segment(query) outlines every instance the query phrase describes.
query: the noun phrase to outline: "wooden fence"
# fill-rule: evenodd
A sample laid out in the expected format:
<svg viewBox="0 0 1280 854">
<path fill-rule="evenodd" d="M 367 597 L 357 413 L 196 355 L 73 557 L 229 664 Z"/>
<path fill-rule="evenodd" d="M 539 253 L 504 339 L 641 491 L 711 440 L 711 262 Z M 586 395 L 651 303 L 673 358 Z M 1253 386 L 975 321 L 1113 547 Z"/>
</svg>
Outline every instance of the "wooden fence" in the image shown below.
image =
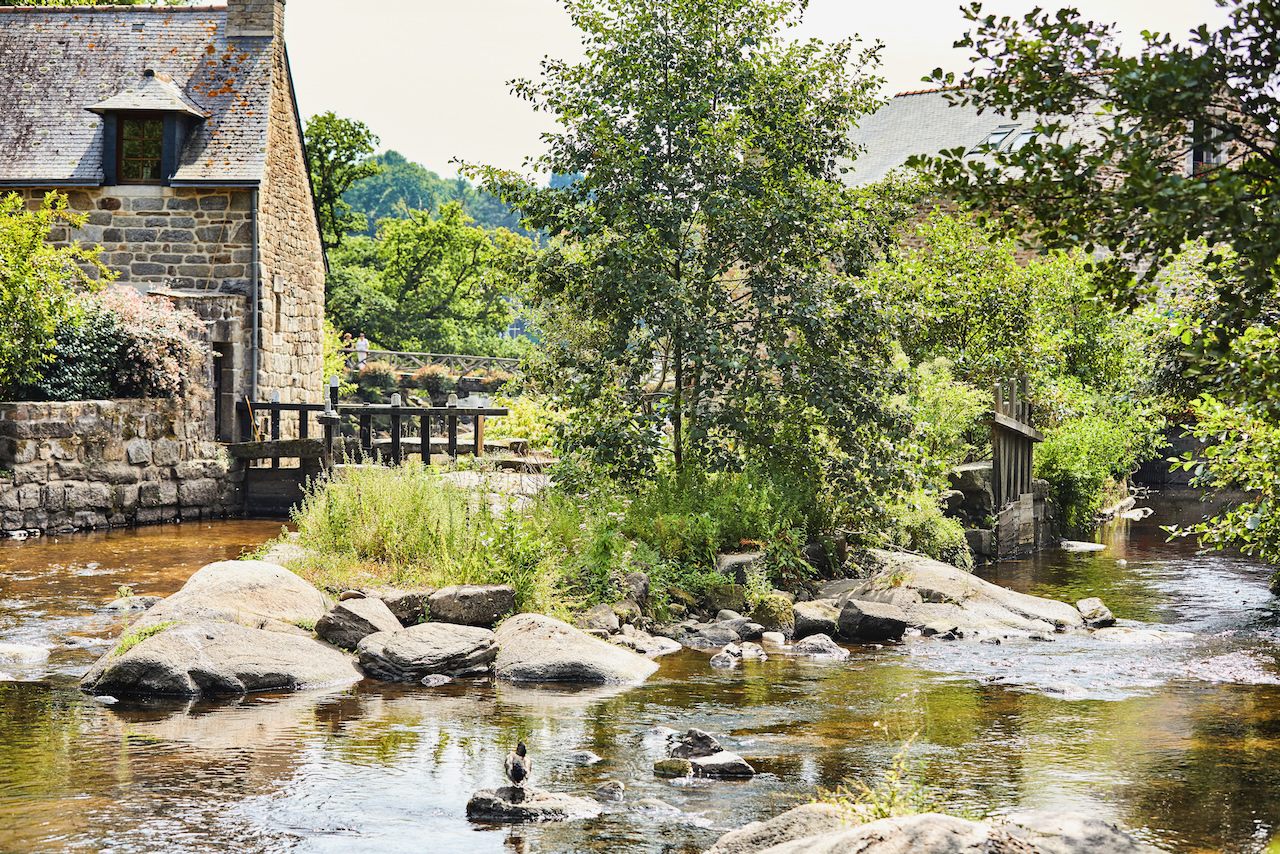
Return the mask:
<svg viewBox="0 0 1280 854">
<path fill-rule="evenodd" d="M 415 407 L 399 405 L 399 395 L 394 395 L 391 404 L 351 404 L 338 402 L 338 386 L 332 383 L 325 403 L 282 403 L 277 399 L 256 402 L 242 401 L 238 406 L 242 442 L 230 448 L 233 455 L 247 459 L 271 459 L 276 468 L 281 458 L 320 456 L 326 468 L 336 460 L 379 462 L 397 465 L 408 456 L 419 454 L 426 463 L 436 449 L 456 459 L 461 451 L 483 457 L 485 448 L 484 429 L 486 417 L 505 416 L 509 410 L 499 407 Z M 473 426 L 468 449 L 460 445 L 459 426 L 468 422 Z M 293 421 L 295 440 L 281 441 L 285 416 Z M 445 435 L 436 441 L 432 434 L 433 426 L 439 424 Z M 375 436 L 375 418 L 379 428 L 385 427 L 386 439 Z M 313 440 L 312 421 L 318 428 L 321 438 Z M 353 452 L 346 436 L 355 439 Z"/>
<path fill-rule="evenodd" d="M 1032 491 L 1034 445 L 1044 440 L 1044 436 L 1031 426 L 1031 407 L 1028 401 L 1028 382 L 1023 378 L 1001 381 L 994 384 L 994 408 L 992 418 L 993 483 L 994 503 L 997 512 Z"/>
<path fill-rule="evenodd" d="M 432 353 L 370 350 L 363 354 L 365 362 L 376 361 L 390 363 L 400 375 L 411 375 L 420 369 L 429 365 L 438 365 L 446 367 L 463 376 L 477 370 L 500 370 L 513 374 L 519 367 L 519 359 L 457 354 L 438 354 Z M 353 349 L 345 349 L 347 369 L 358 370 L 362 362 L 360 353 Z"/>
</svg>

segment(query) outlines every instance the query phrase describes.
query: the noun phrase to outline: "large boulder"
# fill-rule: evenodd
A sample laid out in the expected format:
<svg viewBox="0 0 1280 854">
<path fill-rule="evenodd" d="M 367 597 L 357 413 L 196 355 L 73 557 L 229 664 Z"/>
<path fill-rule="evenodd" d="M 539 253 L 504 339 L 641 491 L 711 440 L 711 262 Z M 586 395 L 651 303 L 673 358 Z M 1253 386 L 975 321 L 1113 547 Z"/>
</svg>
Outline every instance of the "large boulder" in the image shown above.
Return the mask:
<svg viewBox="0 0 1280 854">
<path fill-rule="evenodd" d="M 416 682 L 429 675 L 464 676 L 487 672 L 497 654 L 494 632 L 484 628 L 440 623 L 425 623 L 395 631 L 372 634 L 362 639 L 357 649 L 361 668 L 371 675 L 387 681 Z"/>
<path fill-rule="evenodd" d="M 505 621 L 496 632 L 497 647 L 496 672 L 499 679 L 515 682 L 571 682 L 605 684 L 640 684 L 659 667 L 653 661 L 621 647 L 593 637 L 563 622 L 544 615 L 526 613 L 517 615 Z"/>
<path fill-rule="evenodd" d="M 432 621 L 491 628 L 503 617 L 514 612 L 516 603 L 515 590 L 507 585 L 462 585 L 442 588 L 431 595 L 428 601 L 429 616 Z"/>
<path fill-rule="evenodd" d="M 825 659 L 844 660 L 849 658 L 849 652 L 837 644 L 827 634 L 817 634 L 808 637 L 796 643 L 792 648 L 793 654 Z"/>
<path fill-rule="evenodd" d="M 788 636 L 793 635 L 795 624 L 792 600 L 777 591 L 763 597 L 753 610 L 751 616 L 754 621 L 762 626 L 763 631 L 776 631 Z"/>
<path fill-rule="evenodd" d="M 723 835 L 705 854 L 756 854 L 781 843 L 844 829 L 851 824 L 855 824 L 848 812 L 832 804 L 812 803 L 797 807 L 767 821 L 752 823 Z"/>
<path fill-rule="evenodd" d="M 352 658 L 312 637 L 311 629 L 328 611 L 324 594 L 281 566 L 261 561 L 224 561 L 205 566 L 192 575 L 180 590 L 151 607 L 124 633 L 119 644 L 100 659 L 81 681 L 84 690 L 121 696 L 155 694 L 185 696 L 238 694 L 253 691 L 284 690 L 357 681 L 360 677 Z"/>
<path fill-rule="evenodd" d="M 249 627 L 277 631 L 300 631 L 300 627 L 312 628 L 329 609 L 325 596 L 314 586 L 279 565 L 252 560 L 248 561 L 223 561 L 206 565 L 192 575 L 181 589 L 153 606 L 135 623 L 135 627 L 168 622 L 222 621 L 235 623 Z"/>
<path fill-rule="evenodd" d="M 426 621 L 428 617 L 429 599 L 436 592 L 435 588 L 423 587 L 397 588 L 376 588 L 366 591 L 367 595 L 381 600 L 395 616 L 403 626 L 412 626 Z"/>
<path fill-rule="evenodd" d="M 235 695 L 258 691 L 283 691 L 352 683 L 362 678 L 351 656 L 304 634 L 258 629 L 224 621 L 201 620 L 172 624 L 159 623 L 129 630 L 121 644 L 101 658 L 82 679 L 82 689 L 97 694 L 126 695 L 204 696 Z"/>
<path fill-rule="evenodd" d="M 715 779 L 748 779 L 755 775 L 755 769 L 747 761 L 737 754 L 729 751 L 721 751 L 708 756 L 696 757 L 689 759 L 692 766 L 694 776 Z"/>
<path fill-rule="evenodd" d="M 907 614 L 900 608 L 893 604 L 849 599 L 841 610 L 839 620 L 839 633 L 842 638 L 853 641 L 870 641 L 877 642 L 900 639 L 910 624 Z"/>
<path fill-rule="evenodd" d="M 794 619 L 794 639 L 799 640 L 814 635 L 822 634 L 832 636 L 837 635 L 840 611 L 831 600 L 814 600 L 814 601 L 795 603 L 793 607 Z"/>
<path fill-rule="evenodd" d="M 1084 627 L 1084 618 L 1076 608 L 1069 604 L 1008 590 L 948 564 L 911 554 L 875 551 L 883 569 L 846 593 L 844 601 L 871 602 L 892 605 L 902 611 L 909 626 L 918 628 L 945 625 L 958 635 L 1007 634 L 1037 634 Z"/>
<path fill-rule="evenodd" d="M 316 623 L 315 630 L 317 635 L 331 644 L 347 649 L 354 649 L 366 637 L 377 632 L 396 632 L 402 628 L 400 622 L 382 600 L 374 598 L 356 598 L 340 601 Z"/>
<path fill-rule="evenodd" d="M 495 790 L 481 790 L 474 793 L 466 806 L 467 816 L 470 821 L 492 823 L 525 823 L 559 821 L 574 819 L 592 818 L 600 814 L 601 808 L 596 801 L 570 795 L 549 792 L 529 787 L 506 786 Z"/>
</svg>

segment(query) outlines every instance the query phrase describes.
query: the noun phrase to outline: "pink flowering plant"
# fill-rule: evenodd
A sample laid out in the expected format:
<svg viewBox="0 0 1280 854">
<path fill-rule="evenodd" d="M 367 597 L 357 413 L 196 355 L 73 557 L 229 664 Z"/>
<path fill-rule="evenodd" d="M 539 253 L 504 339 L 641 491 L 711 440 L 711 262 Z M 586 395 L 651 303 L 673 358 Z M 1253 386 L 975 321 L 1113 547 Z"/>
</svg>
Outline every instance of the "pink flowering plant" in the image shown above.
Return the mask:
<svg viewBox="0 0 1280 854">
<path fill-rule="evenodd" d="M 115 316 L 119 332 L 121 360 L 117 372 L 117 387 L 122 396 L 157 397 L 176 397 L 184 394 L 193 374 L 198 368 L 203 349 L 197 337 L 203 322 L 191 311 L 174 307 L 167 299 L 157 296 L 143 296 L 132 288 L 115 286 L 94 297 L 103 309 Z"/>
</svg>

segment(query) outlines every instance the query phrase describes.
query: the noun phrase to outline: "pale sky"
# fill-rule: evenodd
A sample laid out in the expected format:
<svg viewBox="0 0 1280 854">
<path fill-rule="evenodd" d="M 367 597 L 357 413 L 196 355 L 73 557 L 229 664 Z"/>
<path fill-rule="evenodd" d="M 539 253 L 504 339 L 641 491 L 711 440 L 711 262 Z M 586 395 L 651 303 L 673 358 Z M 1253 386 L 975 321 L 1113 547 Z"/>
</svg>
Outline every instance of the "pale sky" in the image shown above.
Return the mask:
<svg viewBox="0 0 1280 854">
<path fill-rule="evenodd" d="M 293 0 L 287 4 L 287 38 L 300 106 L 304 116 L 327 110 L 366 122 L 382 139 L 382 149 L 394 149 L 446 176 L 456 173 L 451 158 L 519 168 L 525 156 L 540 151 L 539 133 L 551 128 L 549 120 L 509 93 L 509 79 L 536 76 L 542 57 L 580 57 L 577 37 L 557 0 Z M 957 72 L 966 55 L 950 46 L 965 30 L 959 0 L 811 0 L 802 34 L 832 40 L 855 34 L 886 43 L 882 73 L 888 80 L 885 94 L 924 87 L 920 79 L 938 65 Z M 1143 28 L 1170 32 L 1179 37 L 1200 23 L 1219 23 L 1224 15 L 1212 0 L 1074 0 L 1072 4 L 1093 19 L 1118 22 L 1128 42 L 1136 44 Z M 988 0 L 986 9 L 1003 14 L 1022 14 L 1037 4 L 1028 0 Z M 1039 6 L 1054 8 L 1054 0 L 1040 0 Z"/>
</svg>

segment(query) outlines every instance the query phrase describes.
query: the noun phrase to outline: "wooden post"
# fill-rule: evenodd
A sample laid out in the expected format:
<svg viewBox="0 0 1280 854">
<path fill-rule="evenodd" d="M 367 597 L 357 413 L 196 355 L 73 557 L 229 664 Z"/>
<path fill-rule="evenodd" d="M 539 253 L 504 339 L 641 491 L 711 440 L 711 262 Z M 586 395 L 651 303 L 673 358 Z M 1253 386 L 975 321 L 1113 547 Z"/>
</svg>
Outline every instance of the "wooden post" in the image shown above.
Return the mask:
<svg viewBox="0 0 1280 854">
<path fill-rule="evenodd" d="M 339 394 L 340 382 L 338 377 L 335 375 L 330 378 L 328 392 L 328 399 L 333 410 L 337 410 L 339 402 Z"/>
<path fill-rule="evenodd" d="M 366 460 L 372 456 L 372 413 L 368 412 L 361 412 L 359 416 L 359 438 L 362 457 Z"/>
<path fill-rule="evenodd" d="M 273 391 L 269 407 L 270 427 L 270 437 L 273 442 L 279 442 L 281 433 L 280 427 L 281 423 L 280 395 L 279 391 Z M 280 457 L 277 455 L 272 455 L 272 468 L 280 468 Z"/>
<path fill-rule="evenodd" d="M 334 463 L 334 446 L 336 427 L 339 417 L 336 411 L 327 411 L 319 417 L 324 436 L 322 448 L 322 463 L 325 470 L 330 470 Z"/>
<path fill-rule="evenodd" d="M 431 454 L 430 445 L 430 416 L 424 414 L 419 418 L 420 448 L 422 461 L 424 465 L 430 464 L 430 458 Z"/>
<path fill-rule="evenodd" d="M 401 415 L 399 411 L 401 404 L 401 397 L 399 393 L 394 393 L 391 398 L 390 428 L 391 432 L 391 461 L 393 466 L 399 466 L 402 458 L 401 451 Z"/>
<path fill-rule="evenodd" d="M 476 458 L 482 458 L 484 455 L 484 437 L 485 415 L 476 415 L 474 419 L 474 446 L 473 453 Z"/>
<path fill-rule="evenodd" d="M 448 453 L 452 460 L 456 463 L 458 452 L 458 415 L 451 413 L 447 417 L 447 431 Z"/>
</svg>

